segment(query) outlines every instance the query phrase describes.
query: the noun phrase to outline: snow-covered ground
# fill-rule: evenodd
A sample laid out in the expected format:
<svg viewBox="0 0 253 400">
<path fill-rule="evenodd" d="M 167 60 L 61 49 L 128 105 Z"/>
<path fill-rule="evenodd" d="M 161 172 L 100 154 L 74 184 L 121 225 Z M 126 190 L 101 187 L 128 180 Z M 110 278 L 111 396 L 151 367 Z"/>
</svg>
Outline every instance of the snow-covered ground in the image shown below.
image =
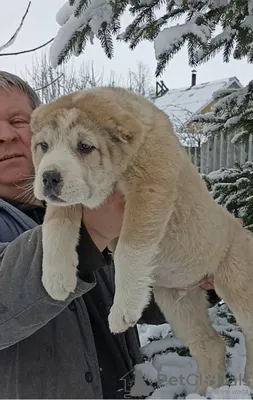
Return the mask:
<svg viewBox="0 0 253 400">
<path fill-rule="evenodd" d="M 189 354 L 188 350 L 178 338 L 174 337 L 169 324 L 165 324 L 157 326 L 145 325 L 138 326 L 141 343 L 141 350 L 147 360 L 143 363 L 135 366 L 135 383 L 131 390 L 131 396 L 137 397 L 141 396 L 153 399 L 171 399 L 175 398 L 186 399 L 251 399 L 253 391 L 243 382 L 244 369 L 246 360 L 245 353 L 245 344 L 243 335 L 239 327 L 233 323 L 232 317 L 225 304 L 221 304 L 209 310 L 209 315 L 214 328 L 223 335 L 226 344 L 227 354 L 227 373 L 230 378 L 226 384 L 218 389 L 214 389 L 210 386 L 207 391 L 206 397 L 199 396 L 195 391 L 195 387 L 197 372 L 196 363 Z M 181 377 L 187 377 L 185 380 Z"/>
</svg>

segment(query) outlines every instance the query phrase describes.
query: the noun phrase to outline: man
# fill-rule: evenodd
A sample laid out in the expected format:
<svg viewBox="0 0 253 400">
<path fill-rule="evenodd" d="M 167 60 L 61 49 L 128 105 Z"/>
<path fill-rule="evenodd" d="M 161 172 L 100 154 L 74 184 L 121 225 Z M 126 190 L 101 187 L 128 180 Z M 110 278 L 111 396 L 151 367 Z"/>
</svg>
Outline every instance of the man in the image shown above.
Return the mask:
<svg viewBox="0 0 253 400">
<path fill-rule="evenodd" d="M 41 241 L 41 227 L 46 207 L 33 198 L 32 188 L 33 170 L 30 149 L 31 134 L 29 124 L 31 111 L 41 102 L 29 85 L 15 75 L 0 71 L 0 351 L 0 398 L 119 398 L 126 395 L 123 376 L 131 380 L 133 366 L 141 361 L 137 331 L 135 327 L 120 335 L 110 335 L 107 319 L 113 300 L 114 287 L 113 266 L 106 248 L 110 241 L 119 235 L 123 216 L 124 206 L 123 200 L 117 192 L 97 211 L 84 210 L 82 223 L 80 227 L 80 241 L 78 246 L 79 262 L 79 277 L 76 291 L 64 302 L 56 302 L 48 296 L 41 283 L 42 246 Z M 165 323 L 163 317 L 155 303 L 152 302 L 143 315 L 143 319 L 149 323 Z"/>
</svg>

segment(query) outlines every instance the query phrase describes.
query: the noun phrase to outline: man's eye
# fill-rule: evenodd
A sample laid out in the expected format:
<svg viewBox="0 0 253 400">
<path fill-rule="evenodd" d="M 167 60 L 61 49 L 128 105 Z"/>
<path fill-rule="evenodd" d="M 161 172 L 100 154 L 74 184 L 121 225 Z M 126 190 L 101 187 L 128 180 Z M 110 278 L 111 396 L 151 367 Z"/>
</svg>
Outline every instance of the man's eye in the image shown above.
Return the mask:
<svg viewBox="0 0 253 400">
<path fill-rule="evenodd" d="M 13 120 L 11 122 L 12 125 L 17 126 L 27 125 L 29 122 L 25 120 L 17 119 Z"/>
<path fill-rule="evenodd" d="M 37 144 L 39 145 L 37 146 L 40 146 L 42 151 L 45 152 L 48 150 L 48 144 L 45 142 L 41 142 Z"/>
</svg>

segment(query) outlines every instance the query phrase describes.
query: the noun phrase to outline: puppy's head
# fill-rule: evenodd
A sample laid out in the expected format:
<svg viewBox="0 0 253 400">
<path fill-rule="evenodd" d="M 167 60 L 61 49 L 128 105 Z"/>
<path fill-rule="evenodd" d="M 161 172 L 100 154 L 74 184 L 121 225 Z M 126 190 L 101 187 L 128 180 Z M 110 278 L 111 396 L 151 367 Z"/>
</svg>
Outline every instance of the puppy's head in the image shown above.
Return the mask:
<svg viewBox="0 0 253 400">
<path fill-rule="evenodd" d="M 89 91 L 61 97 L 52 103 L 38 107 L 33 113 L 31 118 L 32 140 L 32 155 L 35 171 L 34 193 L 36 198 L 57 205 L 63 205 L 83 204 L 90 208 L 99 206 L 113 190 L 121 175 L 127 168 L 131 159 L 140 146 L 143 138 L 143 128 L 140 122 L 129 113 L 113 102 Z"/>
</svg>

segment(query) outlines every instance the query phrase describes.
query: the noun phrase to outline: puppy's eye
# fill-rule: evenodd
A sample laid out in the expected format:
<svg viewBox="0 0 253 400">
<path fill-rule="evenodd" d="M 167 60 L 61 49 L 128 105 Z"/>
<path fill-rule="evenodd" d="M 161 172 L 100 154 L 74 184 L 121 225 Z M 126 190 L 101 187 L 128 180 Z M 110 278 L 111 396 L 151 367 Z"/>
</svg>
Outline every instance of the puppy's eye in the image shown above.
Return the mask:
<svg viewBox="0 0 253 400">
<path fill-rule="evenodd" d="M 42 142 L 37 145 L 40 146 L 42 151 L 45 152 L 48 150 L 48 144 L 46 142 Z"/>
<path fill-rule="evenodd" d="M 87 154 L 91 153 L 95 148 L 94 146 L 84 143 L 79 143 L 77 148 L 80 153 Z"/>
</svg>

